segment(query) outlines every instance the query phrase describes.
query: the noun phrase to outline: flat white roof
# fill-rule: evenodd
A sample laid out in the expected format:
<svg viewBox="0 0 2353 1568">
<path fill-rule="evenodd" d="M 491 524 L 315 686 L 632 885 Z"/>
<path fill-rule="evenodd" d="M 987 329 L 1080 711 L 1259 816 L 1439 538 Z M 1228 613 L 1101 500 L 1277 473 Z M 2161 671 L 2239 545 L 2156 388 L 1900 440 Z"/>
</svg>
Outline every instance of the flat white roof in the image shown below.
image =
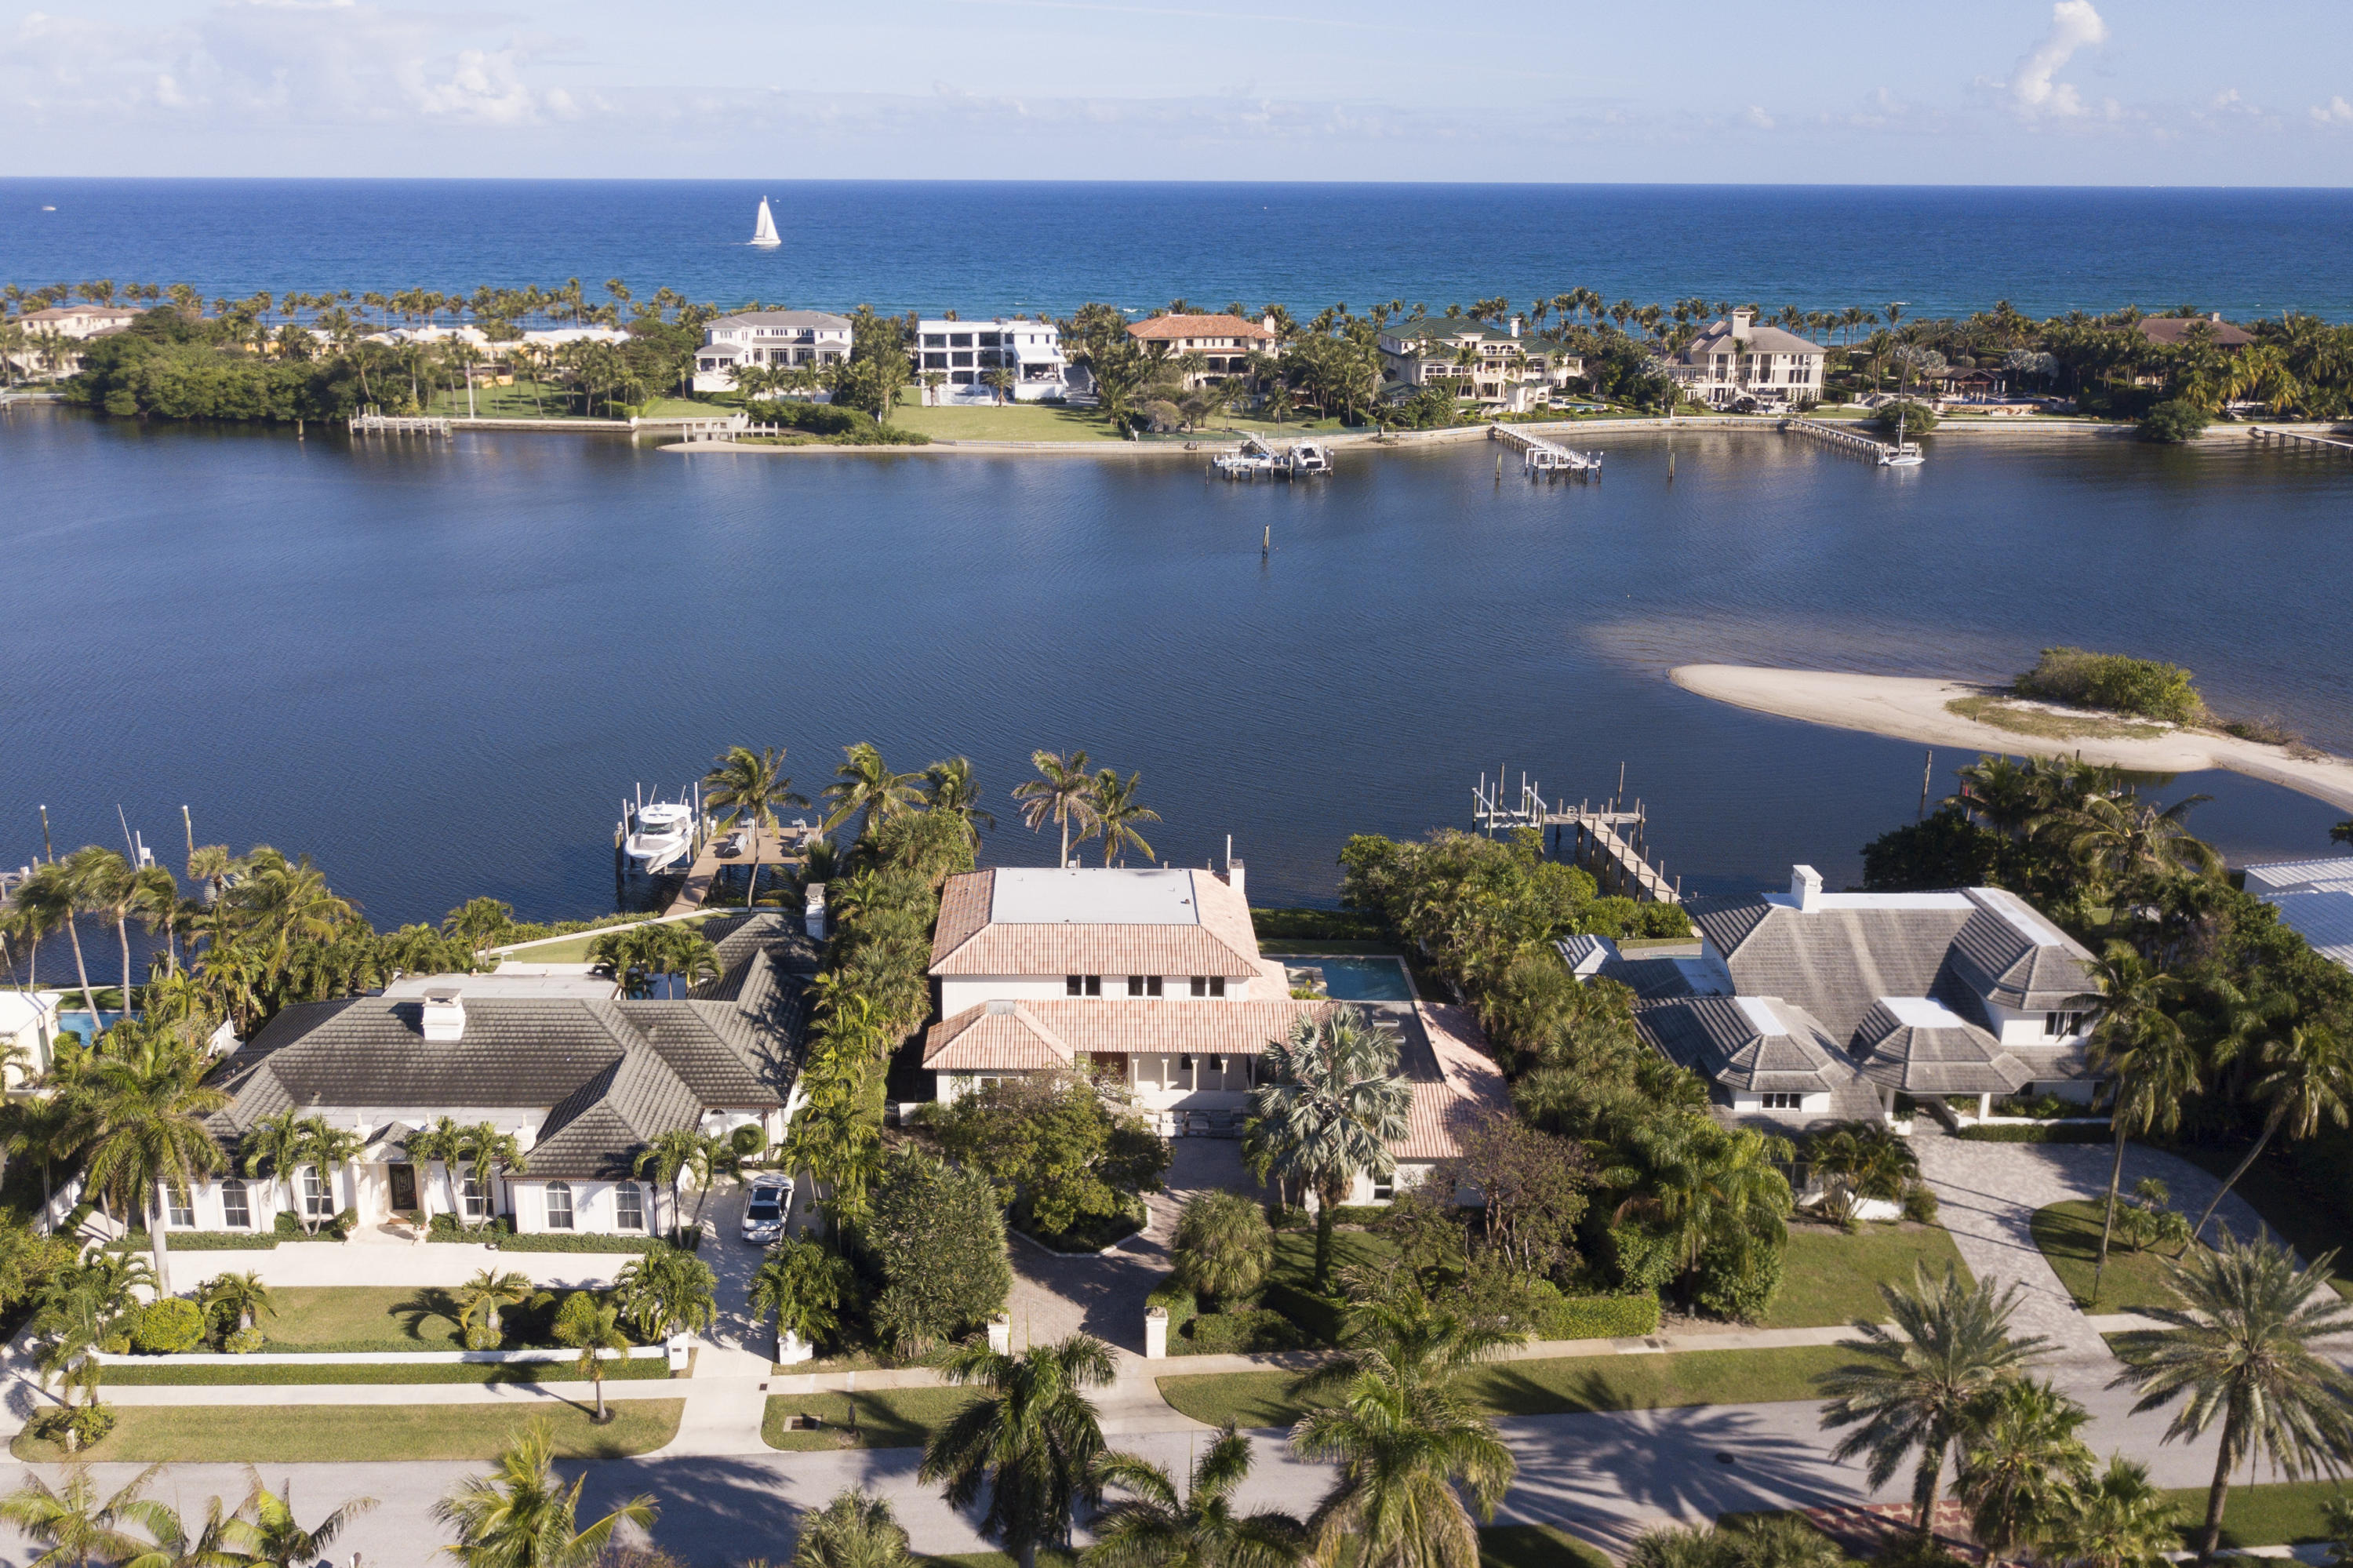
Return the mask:
<svg viewBox="0 0 2353 1568">
<path fill-rule="evenodd" d="M 995 872 L 989 919 L 994 924 L 1198 925 L 1200 921 L 1191 870 L 1000 868 Z"/>
<path fill-rule="evenodd" d="M 1781 1036 L 1788 1033 L 1786 1026 L 1773 1011 L 1766 999 L 1748 995 L 1735 998 L 1736 1003 L 1762 1035 Z"/>
<path fill-rule="evenodd" d="M 2245 865 L 2244 869 L 2247 890 L 2261 895 L 2268 892 L 2295 890 L 2316 883 L 2343 881 L 2353 877 L 2353 854 L 2293 862 Z"/>
<path fill-rule="evenodd" d="M 1885 997 L 1878 1000 L 1905 1026 L 1916 1028 L 1951 1029 L 1967 1027 L 1967 1022 L 1936 1000 L 1920 997 Z"/>
<path fill-rule="evenodd" d="M 450 975 L 407 977 L 385 987 L 386 998 L 422 998 L 429 992 L 455 991 L 461 999 L 568 999 L 610 1001 L 619 993 L 616 979 L 583 974 L 513 974 L 502 972 L 490 975 Z"/>
<path fill-rule="evenodd" d="M 2003 895 L 2000 890 L 1992 890 L 1996 895 L 1982 899 L 1982 906 L 2000 916 L 2038 947 L 2056 947 L 2064 945 L 2065 939 L 2058 929 L 2021 900 L 2012 895 Z"/>
<path fill-rule="evenodd" d="M 1814 911 L 1837 910 L 1853 911 L 1880 910 L 1968 910 L 1978 906 L 1965 894 L 1957 892 L 1933 892 L 1926 893 L 1823 893 L 1814 895 Z M 1767 902 L 1794 910 L 1798 902 L 1785 892 L 1765 894 Z"/>
<path fill-rule="evenodd" d="M 2266 899 L 2278 912 L 2281 921 L 2298 932 L 2318 954 L 2347 968 L 2353 968 L 2353 891 L 2297 891 L 2269 895 Z"/>
</svg>

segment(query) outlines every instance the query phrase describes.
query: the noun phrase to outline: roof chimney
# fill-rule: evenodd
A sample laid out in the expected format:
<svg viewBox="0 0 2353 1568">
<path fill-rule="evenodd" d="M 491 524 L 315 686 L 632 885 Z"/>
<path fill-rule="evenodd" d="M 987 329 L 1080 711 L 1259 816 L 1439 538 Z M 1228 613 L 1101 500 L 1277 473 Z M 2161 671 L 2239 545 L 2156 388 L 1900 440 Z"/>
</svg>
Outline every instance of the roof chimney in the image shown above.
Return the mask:
<svg viewBox="0 0 2353 1568">
<path fill-rule="evenodd" d="M 1275 316 L 1270 312 L 1262 314 L 1260 323 L 1261 327 L 1270 334 L 1280 336 Z"/>
<path fill-rule="evenodd" d="M 1232 839 L 1229 833 L 1227 837 L 1225 878 L 1237 895 L 1245 895 L 1245 869 L 1243 862 L 1235 858 L 1232 852 Z"/>
<path fill-rule="evenodd" d="M 2215 312 L 2211 313 L 2210 319 L 2212 323 L 2218 325 L 2222 323 L 2222 317 L 2220 312 Z"/>
<path fill-rule="evenodd" d="M 427 1044 L 455 1044 L 462 1039 L 465 1022 L 465 1012 L 460 991 L 453 986 L 429 990 L 425 992 L 422 1006 L 423 1037 Z"/>
<path fill-rule="evenodd" d="M 1819 907 L 1822 886 L 1822 877 L 1815 868 L 1805 864 L 1796 864 L 1792 869 L 1789 890 L 1791 899 L 1801 913 L 1812 913 Z"/>
<path fill-rule="evenodd" d="M 822 883 L 811 883 L 805 888 L 805 930 L 813 940 L 823 943 L 827 934 L 826 885 Z"/>
<path fill-rule="evenodd" d="M 1509 325 L 1510 335 L 1515 339 L 1521 335 L 1523 324 L 1523 318 L 1515 314 L 1511 319 Z"/>
<path fill-rule="evenodd" d="M 1731 312 L 1731 335 L 1736 339 L 1748 336 L 1754 318 L 1753 312 L 1743 309 Z"/>
</svg>

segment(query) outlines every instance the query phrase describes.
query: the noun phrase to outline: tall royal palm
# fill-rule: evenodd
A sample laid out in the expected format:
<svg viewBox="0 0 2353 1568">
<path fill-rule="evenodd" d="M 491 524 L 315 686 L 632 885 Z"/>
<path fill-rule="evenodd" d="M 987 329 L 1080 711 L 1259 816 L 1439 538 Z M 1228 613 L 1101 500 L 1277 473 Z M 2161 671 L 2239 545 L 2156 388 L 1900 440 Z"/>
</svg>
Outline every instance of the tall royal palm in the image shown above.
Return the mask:
<svg viewBox="0 0 2353 1568">
<path fill-rule="evenodd" d="M 1250 1443 L 1229 1422 L 1195 1462 L 1188 1483 L 1182 1492 L 1166 1469 L 1125 1453 L 1106 1455 L 1098 1465 L 1098 1481 L 1127 1495 L 1103 1510 L 1092 1523 L 1096 1542 L 1080 1556 L 1081 1568 L 1287 1568 L 1300 1560 L 1306 1547 L 1303 1529 L 1295 1518 L 1277 1511 L 1240 1512 L 1232 1497 L 1249 1475 L 1252 1461 Z"/>
<path fill-rule="evenodd" d="M 1972 1535 L 1995 1561 L 2043 1546 L 2062 1529 L 2076 1489 L 2091 1481 L 2094 1455 L 2078 1435 L 2090 1417 L 2084 1407 L 2048 1381 L 2021 1378 L 1997 1386 L 1972 1416 L 1956 1480 L 1957 1491 L 1970 1511 Z"/>
<path fill-rule="evenodd" d="M 1840 1341 L 1858 1361 L 1835 1370 L 1821 1381 L 1829 1398 L 1820 1420 L 1825 1430 L 1851 1429 L 1832 1452 L 1838 1461 L 1867 1456 L 1869 1482 L 1875 1489 L 1894 1478 L 1909 1456 L 1914 1459 L 1914 1497 L 1917 1528 L 1924 1537 L 1930 1534 L 1944 1467 L 1989 1393 L 2021 1372 L 2047 1345 L 2041 1337 L 2013 1338 L 2009 1330 L 2020 1289 L 2014 1283 L 1998 1293 L 1990 1280 L 1964 1285 L 1949 1266 L 1940 1284 L 1917 1265 L 1912 1287 L 1879 1287 L 1894 1325 L 1856 1320 L 1857 1338 Z"/>
<path fill-rule="evenodd" d="M 1148 860 L 1155 852 L 1137 829 L 1136 823 L 1160 821 L 1159 813 L 1142 805 L 1135 798 L 1141 773 L 1132 773 L 1123 781 L 1116 770 L 1106 767 L 1096 773 L 1093 788 L 1092 806 L 1095 827 L 1103 834 L 1104 863 L 1108 867 L 1116 853 L 1124 863 L 1124 852 L 1131 846 Z"/>
<path fill-rule="evenodd" d="M 1015 787 L 1012 797 L 1022 802 L 1023 823 L 1034 832 L 1051 820 L 1060 831 L 1060 867 L 1069 865 L 1071 828 L 1074 821 L 1085 832 L 1093 822 L 1095 777 L 1088 771 L 1089 758 L 1083 749 L 1065 755 L 1041 749 L 1033 753 L 1032 761 L 1039 776 Z"/>
<path fill-rule="evenodd" d="M 988 1499 L 979 1532 L 1012 1553 L 1021 1568 L 1034 1568 L 1039 1547 L 1066 1542 L 1074 1509 L 1102 1496 L 1097 1467 L 1105 1449 L 1096 1411 L 1087 1391 L 1111 1383 L 1114 1370 L 1108 1348 L 1089 1335 L 1076 1334 L 1058 1343 L 1006 1355 L 972 1342 L 950 1351 L 940 1371 L 950 1384 L 987 1390 L 931 1435 L 917 1474 L 924 1483 L 944 1483 L 950 1506 L 966 1509 L 986 1491 Z"/>
<path fill-rule="evenodd" d="M 2248 1089 L 2249 1098 L 2266 1108 L 2260 1135 L 2210 1202 L 2192 1232 L 2200 1237 L 2222 1200 L 2276 1134 L 2284 1128 L 2298 1140 L 2312 1138 L 2324 1120 L 2345 1127 L 2353 1093 L 2353 1044 L 2320 1021 L 2295 1023 L 2254 1047 L 2255 1075 Z"/>
<path fill-rule="evenodd" d="M 2050 817 L 2042 832 L 2113 887 L 2127 888 L 2185 874 L 2218 876 L 2223 864 L 2221 853 L 2189 832 L 2188 811 L 2211 797 L 2192 794 L 2165 808 L 2143 802 L 2129 795 L 2092 794 Z"/>
<path fill-rule="evenodd" d="M 1316 1288 L 1328 1290 L 1335 1211 L 1346 1201 L 1359 1171 L 1385 1177 L 1396 1169 L 1389 1145 L 1405 1135 L 1412 1099 L 1411 1085 L 1398 1072 L 1398 1046 L 1395 1036 L 1354 1007 L 1340 1006 L 1295 1020 L 1286 1036 L 1270 1043 L 1263 1062 L 1269 1080 L 1251 1092 L 1252 1122 L 1244 1151 L 1248 1159 L 1314 1192 L 1319 1201 L 1315 1268 Z"/>
<path fill-rule="evenodd" d="M 2221 1436 L 2198 1552 L 2201 1564 L 2216 1551 L 2232 1470 L 2261 1457 L 2290 1481 L 2324 1470 L 2333 1474 L 2353 1458 L 2353 1377 L 2313 1342 L 2353 1329 L 2353 1308 L 2329 1287 L 2333 1251 L 2299 1270 L 2290 1250 L 2264 1236 L 2245 1242 L 2226 1234 L 2212 1252 L 2192 1247 L 2168 1266 L 2168 1280 L 2180 1305 L 2141 1309 L 2166 1327 L 2120 1343 L 2118 1354 L 2127 1369 L 2110 1386 L 2132 1385 L 2140 1394 L 2136 1415 L 2186 1397 L 2161 1440 L 2195 1439 L 2220 1421 Z"/>
<path fill-rule="evenodd" d="M 54 861 L 36 868 L 14 895 L 17 904 L 40 921 L 44 930 L 62 929 L 68 934 L 83 1003 L 92 1021 L 92 1039 L 95 1035 L 98 1007 L 80 945 L 76 917 L 82 910 L 72 876 L 63 863 Z"/>
<path fill-rule="evenodd" d="M 831 805 L 823 825 L 828 830 L 863 813 L 862 834 L 914 808 L 923 796 L 916 781 L 923 776 L 893 772 L 888 766 L 876 746 L 862 741 L 845 747 L 845 761 L 837 767 L 835 780 L 821 792 L 824 800 Z"/>
<path fill-rule="evenodd" d="M 137 873 L 121 853 L 91 844 L 68 854 L 61 863 L 79 908 L 117 927 L 121 961 L 121 984 L 126 1010 L 132 1005 L 132 979 L 128 938 L 128 923 L 143 900 Z"/>
<path fill-rule="evenodd" d="M 650 1525 L 657 1512 L 650 1497 L 640 1495 L 585 1527 L 578 1525 L 578 1506 L 586 1478 L 585 1472 L 566 1487 L 554 1470 L 554 1442 L 546 1424 L 536 1421 L 516 1443 L 501 1455 L 489 1474 L 469 1478 L 434 1507 L 434 1518 L 455 1530 L 458 1543 L 446 1549 L 469 1568 L 586 1568 L 602 1555 L 623 1522 L 643 1529 Z"/>
<path fill-rule="evenodd" d="M 2087 1054 L 2091 1068 L 2110 1079 L 2113 1152 L 2093 1295 L 2096 1305 L 2114 1230 L 2126 1139 L 2155 1128 L 2169 1130 L 2179 1124 L 2181 1101 L 2200 1086 L 2199 1057 L 2169 1010 L 2178 1004 L 2183 990 L 2178 979 L 2150 967 L 2129 944 L 2111 940 L 2105 954 L 2090 966 L 2094 991 L 2070 1001 L 2098 1011 Z"/>
</svg>

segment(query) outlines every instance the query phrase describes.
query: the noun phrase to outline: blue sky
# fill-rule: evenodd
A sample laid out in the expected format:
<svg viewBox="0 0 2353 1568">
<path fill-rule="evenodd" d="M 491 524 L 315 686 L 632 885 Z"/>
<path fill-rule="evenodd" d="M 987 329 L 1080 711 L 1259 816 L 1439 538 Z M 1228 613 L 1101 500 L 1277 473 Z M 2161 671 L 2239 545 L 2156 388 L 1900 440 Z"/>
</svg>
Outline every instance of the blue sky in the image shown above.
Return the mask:
<svg viewBox="0 0 2353 1568">
<path fill-rule="evenodd" d="M 2337 0 L 1964 0 L 1959 4 L 1696 0 L 1673 5 L 1509 0 L 1443 6 L 1397 0 L 894 0 L 883 5 L 778 0 L 510 0 L 492 7 L 323 0 L 0 0 L 0 125 L 17 173 L 61 175 L 1351 179 L 2337 185 L 2353 182 L 2353 8 Z"/>
</svg>

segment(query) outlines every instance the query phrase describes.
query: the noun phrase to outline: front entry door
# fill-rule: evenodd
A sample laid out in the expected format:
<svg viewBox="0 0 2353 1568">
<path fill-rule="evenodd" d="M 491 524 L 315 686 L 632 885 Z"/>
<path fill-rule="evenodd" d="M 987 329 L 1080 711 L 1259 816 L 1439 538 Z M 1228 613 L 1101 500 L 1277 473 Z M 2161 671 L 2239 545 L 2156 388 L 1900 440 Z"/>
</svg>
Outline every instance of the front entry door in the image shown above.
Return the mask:
<svg viewBox="0 0 2353 1568">
<path fill-rule="evenodd" d="M 388 1166 L 390 1181 L 390 1207 L 396 1211 L 409 1211 L 417 1208 L 417 1182 L 414 1165 L 406 1163 L 395 1163 Z"/>
</svg>

